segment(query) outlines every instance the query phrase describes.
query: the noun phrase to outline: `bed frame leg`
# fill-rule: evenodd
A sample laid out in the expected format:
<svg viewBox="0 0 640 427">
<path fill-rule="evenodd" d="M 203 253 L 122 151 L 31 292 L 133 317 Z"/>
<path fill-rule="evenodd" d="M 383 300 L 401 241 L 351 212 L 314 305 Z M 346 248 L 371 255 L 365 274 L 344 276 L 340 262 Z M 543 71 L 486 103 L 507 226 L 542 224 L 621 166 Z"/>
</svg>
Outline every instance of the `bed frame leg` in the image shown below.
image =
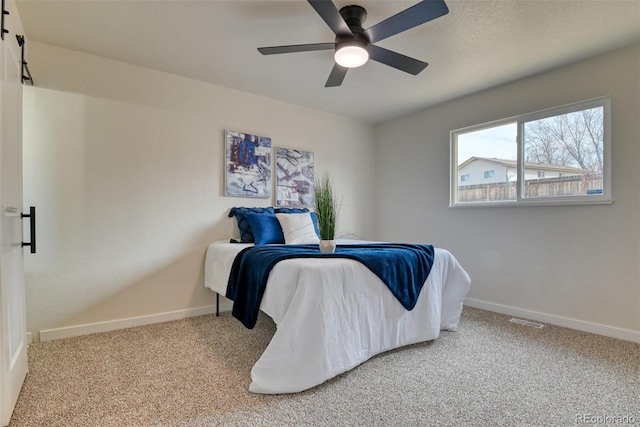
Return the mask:
<svg viewBox="0 0 640 427">
<path fill-rule="evenodd" d="M 219 295 L 220 294 L 216 293 L 216 317 L 219 317 Z"/>
</svg>

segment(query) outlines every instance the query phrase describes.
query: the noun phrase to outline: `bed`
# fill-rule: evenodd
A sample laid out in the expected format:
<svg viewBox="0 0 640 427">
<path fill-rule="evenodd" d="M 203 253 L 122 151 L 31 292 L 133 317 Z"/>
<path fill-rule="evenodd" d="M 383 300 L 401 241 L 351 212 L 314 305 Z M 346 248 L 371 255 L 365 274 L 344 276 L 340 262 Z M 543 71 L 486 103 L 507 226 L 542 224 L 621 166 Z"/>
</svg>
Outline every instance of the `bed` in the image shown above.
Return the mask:
<svg viewBox="0 0 640 427">
<path fill-rule="evenodd" d="M 277 328 L 269 344 L 251 370 L 250 392 L 267 394 L 300 392 L 318 385 L 361 364 L 376 354 L 407 345 L 436 339 L 442 330 L 453 331 L 457 329 L 465 297 L 470 287 L 470 278 L 451 253 L 445 249 L 435 248 L 431 270 L 412 311 L 406 310 L 378 277 L 360 262 L 350 259 L 297 258 L 284 260 L 276 264 L 270 272 L 259 309 L 272 318 Z M 207 249 L 205 264 L 205 286 L 220 295 L 225 296 L 230 272 L 236 255 L 253 244 L 230 243 L 226 240 L 213 242 Z M 363 241 L 338 240 L 338 245 L 359 244 Z"/>
</svg>

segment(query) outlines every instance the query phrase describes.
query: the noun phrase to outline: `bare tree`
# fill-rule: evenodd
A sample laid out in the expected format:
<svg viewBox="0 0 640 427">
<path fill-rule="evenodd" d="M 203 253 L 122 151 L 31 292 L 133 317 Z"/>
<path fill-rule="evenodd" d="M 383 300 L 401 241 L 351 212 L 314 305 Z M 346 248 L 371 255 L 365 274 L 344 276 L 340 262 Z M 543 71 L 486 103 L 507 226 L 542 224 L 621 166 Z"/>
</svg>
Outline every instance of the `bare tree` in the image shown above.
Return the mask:
<svg viewBox="0 0 640 427">
<path fill-rule="evenodd" d="M 603 168 L 603 107 L 598 107 L 525 123 L 524 142 L 527 161 L 577 167 L 594 172 L 601 173 Z"/>
</svg>

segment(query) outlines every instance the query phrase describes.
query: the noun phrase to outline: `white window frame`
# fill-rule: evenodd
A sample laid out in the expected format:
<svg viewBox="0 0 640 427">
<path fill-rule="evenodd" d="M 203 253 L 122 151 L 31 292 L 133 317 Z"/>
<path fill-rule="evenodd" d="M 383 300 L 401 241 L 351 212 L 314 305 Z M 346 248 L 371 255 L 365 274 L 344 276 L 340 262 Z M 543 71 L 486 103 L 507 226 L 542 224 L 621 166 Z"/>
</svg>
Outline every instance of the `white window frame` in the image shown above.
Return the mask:
<svg viewBox="0 0 640 427">
<path fill-rule="evenodd" d="M 547 109 L 459 129 L 451 130 L 450 136 L 450 207 L 487 207 L 510 206 L 539 206 L 608 204 L 612 204 L 611 187 L 611 116 L 610 98 L 607 96 Z M 548 197 L 530 198 L 524 197 L 524 143 L 522 139 L 524 132 L 524 123 L 532 121 L 597 107 L 603 107 L 603 190 L 601 194 L 559 197 Z M 517 123 L 517 195 L 516 200 L 505 200 L 485 202 L 469 202 L 463 203 L 457 202 L 458 188 L 458 167 L 457 163 L 458 153 L 457 135 L 499 126 L 510 123 Z"/>
</svg>

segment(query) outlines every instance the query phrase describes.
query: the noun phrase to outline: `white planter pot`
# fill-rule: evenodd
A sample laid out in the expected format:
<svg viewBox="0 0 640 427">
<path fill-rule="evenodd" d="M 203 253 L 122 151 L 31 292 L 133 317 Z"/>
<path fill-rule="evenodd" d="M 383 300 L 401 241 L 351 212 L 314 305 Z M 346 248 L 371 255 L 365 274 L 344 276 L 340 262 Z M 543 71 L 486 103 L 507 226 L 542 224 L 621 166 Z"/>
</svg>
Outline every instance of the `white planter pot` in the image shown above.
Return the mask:
<svg viewBox="0 0 640 427">
<path fill-rule="evenodd" d="M 336 244 L 335 240 L 321 240 L 319 246 L 320 244 L 320 251 L 323 253 L 333 253 L 335 252 Z"/>
</svg>

